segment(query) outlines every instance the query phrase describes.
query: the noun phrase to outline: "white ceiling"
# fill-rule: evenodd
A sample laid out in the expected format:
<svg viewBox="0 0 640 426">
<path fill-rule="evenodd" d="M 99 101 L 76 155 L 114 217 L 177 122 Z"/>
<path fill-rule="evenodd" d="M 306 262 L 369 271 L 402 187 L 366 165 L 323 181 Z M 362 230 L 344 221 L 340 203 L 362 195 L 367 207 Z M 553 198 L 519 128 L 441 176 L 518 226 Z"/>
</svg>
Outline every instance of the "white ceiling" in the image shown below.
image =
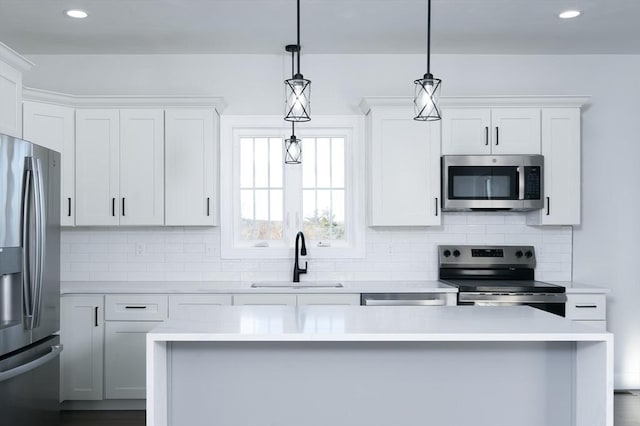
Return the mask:
<svg viewBox="0 0 640 426">
<path fill-rule="evenodd" d="M 295 44 L 295 0 L 0 0 L 0 40 L 22 54 L 65 54 L 250 53 L 283 53 L 285 44 Z M 432 47 L 434 53 L 555 54 L 611 53 L 640 54 L 639 0 L 433 0 Z M 426 0 L 302 0 L 302 43 L 304 53 L 420 53 L 425 51 Z M 86 20 L 74 20 L 62 15 L 67 8 L 83 8 L 91 14 Z M 557 19 L 558 12 L 576 6 L 584 12 L 582 16 L 572 20 Z"/>
</svg>

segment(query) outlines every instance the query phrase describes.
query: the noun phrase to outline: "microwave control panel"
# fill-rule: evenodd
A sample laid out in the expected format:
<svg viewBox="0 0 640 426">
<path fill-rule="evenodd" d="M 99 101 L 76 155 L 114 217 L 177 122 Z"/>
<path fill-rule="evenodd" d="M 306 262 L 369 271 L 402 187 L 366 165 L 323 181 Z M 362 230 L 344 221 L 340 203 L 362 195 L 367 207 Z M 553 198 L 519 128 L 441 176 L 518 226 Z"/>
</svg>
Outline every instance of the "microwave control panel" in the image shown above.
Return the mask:
<svg viewBox="0 0 640 426">
<path fill-rule="evenodd" d="M 541 167 L 537 166 L 524 166 L 525 174 L 525 180 L 524 199 L 529 200 L 540 200 L 542 196 L 541 193 Z"/>
</svg>

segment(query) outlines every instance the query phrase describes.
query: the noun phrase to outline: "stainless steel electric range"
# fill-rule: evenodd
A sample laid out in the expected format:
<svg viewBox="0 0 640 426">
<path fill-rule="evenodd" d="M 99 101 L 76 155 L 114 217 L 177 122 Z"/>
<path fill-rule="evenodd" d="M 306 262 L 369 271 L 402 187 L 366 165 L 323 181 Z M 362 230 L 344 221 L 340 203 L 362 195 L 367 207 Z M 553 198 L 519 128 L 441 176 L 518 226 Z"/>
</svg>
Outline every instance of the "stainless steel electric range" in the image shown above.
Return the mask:
<svg viewBox="0 0 640 426">
<path fill-rule="evenodd" d="M 565 315 L 566 296 L 564 287 L 534 280 L 534 269 L 536 265 L 534 246 L 508 246 L 442 245 L 438 247 L 439 263 L 439 275 L 440 281 L 458 288 L 458 305 L 481 305 L 486 306 L 527 305 L 562 316 Z"/>
</svg>

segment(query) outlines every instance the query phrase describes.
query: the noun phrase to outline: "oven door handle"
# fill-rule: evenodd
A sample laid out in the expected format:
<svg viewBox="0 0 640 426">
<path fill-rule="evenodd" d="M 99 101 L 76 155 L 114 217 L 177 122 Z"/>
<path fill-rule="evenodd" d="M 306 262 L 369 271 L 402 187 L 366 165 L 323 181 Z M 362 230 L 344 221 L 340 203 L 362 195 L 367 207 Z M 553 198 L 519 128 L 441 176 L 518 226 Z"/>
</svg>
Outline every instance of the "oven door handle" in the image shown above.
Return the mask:
<svg viewBox="0 0 640 426">
<path fill-rule="evenodd" d="M 493 294 L 473 292 L 461 292 L 458 296 L 459 302 L 481 302 L 504 303 L 522 303 L 566 303 L 567 299 L 566 295 L 562 293 L 554 294 L 556 293 L 534 294 L 505 293 Z"/>
</svg>

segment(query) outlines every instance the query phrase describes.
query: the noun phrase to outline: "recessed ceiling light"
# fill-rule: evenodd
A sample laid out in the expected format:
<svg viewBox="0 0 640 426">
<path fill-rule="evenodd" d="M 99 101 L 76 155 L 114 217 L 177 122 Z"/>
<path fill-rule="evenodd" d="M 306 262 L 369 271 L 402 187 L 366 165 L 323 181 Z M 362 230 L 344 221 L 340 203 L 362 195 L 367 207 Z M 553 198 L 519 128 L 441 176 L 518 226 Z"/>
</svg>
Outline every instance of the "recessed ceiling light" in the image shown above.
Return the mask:
<svg viewBox="0 0 640 426">
<path fill-rule="evenodd" d="M 86 11 L 78 9 L 69 9 L 64 12 L 66 16 L 73 18 L 82 19 L 88 17 L 88 13 Z"/>
<path fill-rule="evenodd" d="M 558 15 L 559 18 L 564 19 L 569 19 L 577 17 L 581 15 L 581 12 L 577 10 L 566 10 L 568 11 L 564 11 Z"/>
</svg>

